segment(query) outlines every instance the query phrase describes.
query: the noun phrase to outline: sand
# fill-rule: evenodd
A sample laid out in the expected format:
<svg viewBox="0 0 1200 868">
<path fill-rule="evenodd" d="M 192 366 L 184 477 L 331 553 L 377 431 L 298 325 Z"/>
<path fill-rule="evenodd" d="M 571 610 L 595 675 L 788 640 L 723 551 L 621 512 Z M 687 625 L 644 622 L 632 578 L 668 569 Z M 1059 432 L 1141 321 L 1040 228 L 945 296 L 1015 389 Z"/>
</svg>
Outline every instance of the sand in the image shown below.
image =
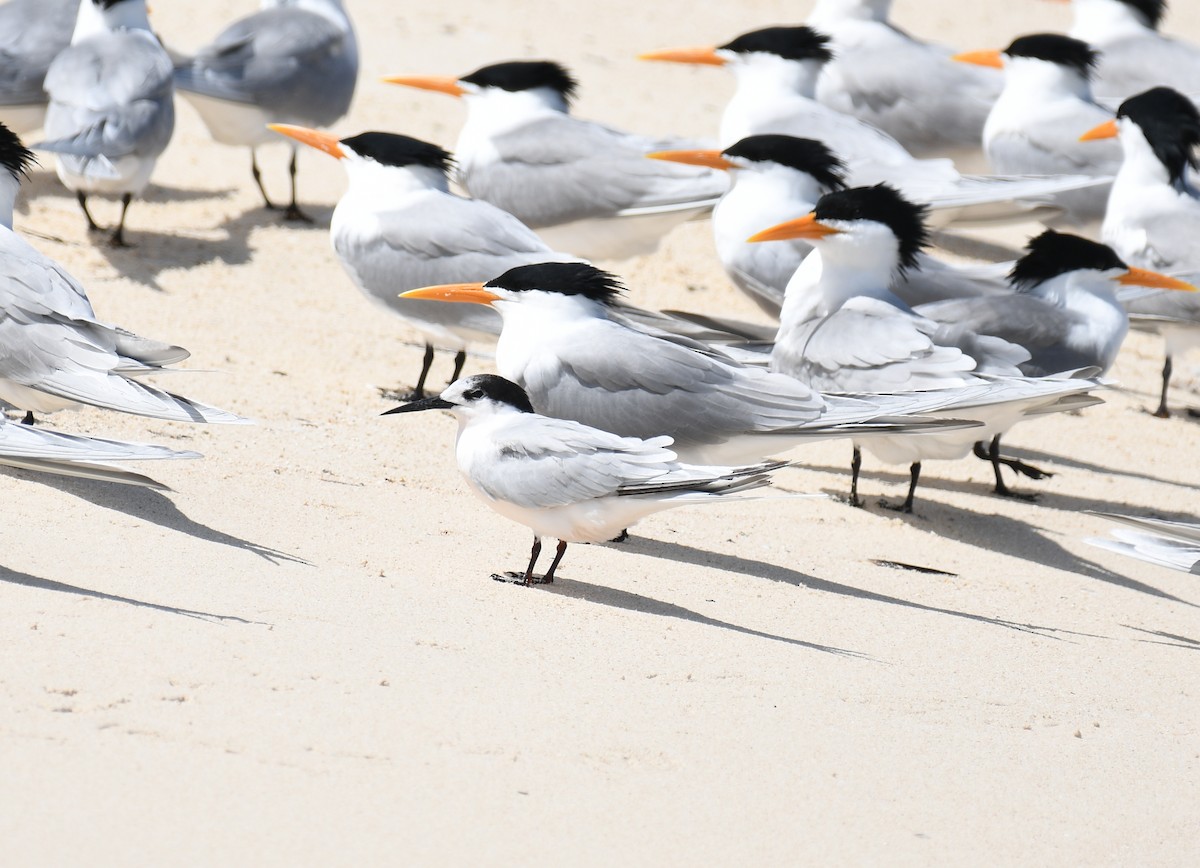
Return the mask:
<svg viewBox="0 0 1200 868">
<path fill-rule="evenodd" d="M 1112 374 L 1121 384 L 1102 407 L 1024 427 L 1010 437 L 1018 454 L 1054 470 L 1035 505 L 992 497 L 989 467 L 977 461 L 929 463 L 913 516 L 883 511 L 874 500 L 903 496 L 908 472 L 866 460 L 863 511 L 829 500 L 777 500 L 672 511 L 643 522 L 627 545 L 572 546 L 554 588 L 524 589 L 488 580 L 493 571 L 524 566 L 530 533 L 494 514 L 467 491 L 452 460 L 453 421 L 442 414 L 385 418 L 377 388 L 413 382 L 421 357 L 416 335 L 372 308 L 345 278 L 328 244 L 327 221 L 345 182 L 339 165 L 316 151 L 301 154 L 301 193 L 316 226 L 284 226 L 258 206 L 245 152 L 211 144 L 192 109 L 180 100 L 178 129 L 146 199 L 129 211 L 130 252 L 92 246 L 74 202 L 47 171 L 36 172 L 16 219 L 37 246 L 82 278 L 101 317 L 192 349 L 191 372 L 161 379 L 166 386 L 255 418 L 256 427 L 192 427 L 91 410 L 56 414 L 55 428 L 197 448 L 206 458 L 152 468 L 172 494 L 13 472 L 0 475 L 9 508 L 1 563 L 0 763 L 5 779 L 0 831 L 6 865 L 584 864 L 1195 864 L 1200 854 L 1200 635 L 1196 578 L 1121 558 L 1083 543 L 1110 528 L 1089 509 L 1198 520 L 1197 422 L 1153 419 L 1162 349 L 1154 337 L 1131 337 Z M 583 81 L 578 114 L 648 133 L 712 134 L 730 83 L 720 71 L 638 64 L 638 50 L 727 39 L 754 26 L 800 20 L 812 3 L 462 2 L 428 5 L 349 0 L 363 43 L 364 67 L 353 112 L 337 131 L 396 130 L 452 145 L 464 113 L 452 100 L 376 83 L 384 73 L 462 73 L 499 58 L 541 56 L 564 60 Z M 637 303 L 755 316 L 723 277 L 705 223 L 679 229 L 656 256 L 617 265 Z M 1066 27 L 1065 6 L 1025 0 L 1005 4 L 896 0 L 894 18 L 914 32 L 965 48 L 1001 47 L 1018 33 Z M 172 45 L 192 50 L 255 3 L 220 0 L 199 4 L 155 2 L 154 22 Z M 780 477 L 785 491 L 843 493 L 850 446 L 831 442 L 795 453 L 810 467 Z M 1176 403 L 1199 402 L 1196 357 L 1178 363 Z M 1178 1 L 1167 29 L 1200 40 L 1200 9 Z M 268 185 L 283 195 L 283 150 L 266 155 Z M 923 565 L 937 574 L 882 568 L 877 558 Z M 1032 226 L 999 236 L 1018 243 Z"/>
</svg>

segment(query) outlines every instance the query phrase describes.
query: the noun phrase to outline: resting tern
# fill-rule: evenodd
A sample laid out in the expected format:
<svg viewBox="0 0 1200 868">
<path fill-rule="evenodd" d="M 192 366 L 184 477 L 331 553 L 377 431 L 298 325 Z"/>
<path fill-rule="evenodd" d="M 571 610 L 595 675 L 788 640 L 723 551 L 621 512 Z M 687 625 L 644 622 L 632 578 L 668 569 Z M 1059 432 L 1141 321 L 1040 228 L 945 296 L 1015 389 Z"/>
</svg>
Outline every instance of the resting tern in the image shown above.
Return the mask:
<svg viewBox="0 0 1200 868">
<path fill-rule="evenodd" d="M 983 132 L 983 146 L 993 171 L 1008 174 L 1039 173 L 1071 173 L 1112 177 L 1121 165 L 1121 152 L 1114 142 L 1108 148 L 1080 144 L 1078 130 L 1091 128 L 1113 117 L 1111 112 L 1094 101 L 1089 81 L 1098 55 L 1087 43 L 1065 36 L 1047 33 L 1021 36 L 1002 51 L 979 51 L 956 55 L 956 59 L 967 63 L 1004 69 L 1004 88 L 987 119 Z M 1053 200 L 1064 212 L 1045 223 L 1098 227 L 1104 216 L 1110 185 L 1102 185 L 1059 194 Z"/>
<path fill-rule="evenodd" d="M 643 155 L 678 143 L 630 134 L 568 114 L 577 83 L 564 67 L 551 61 L 513 61 L 486 66 L 462 77 L 394 76 L 384 81 L 464 98 L 469 112 L 455 149 L 460 180 L 471 195 L 508 211 L 537 232 L 552 247 L 589 259 L 621 259 L 652 252 L 666 233 L 680 223 L 707 214 L 728 185 L 724 175 L 707 169 L 650 162 Z"/>
<path fill-rule="evenodd" d="M 188 459 L 201 457 L 198 453 L 172 450 L 162 446 L 109 440 L 62 433 L 10 423 L 0 417 L 0 465 L 75 477 L 128 484 L 166 490 L 165 486 L 145 476 L 111 464 L 111 462 L 139 460 Z"/>
<path fill-rule="evenodd" d="M 438 397 L 401 405 L 387 414 L 437 409 L 449 410 L 457 419 L 456 460 L 472 491 L 499 514 L 534 530 L 534 543 L 527 570 L 492 578 L 517 580 L 526 585 L 551 583 L 569 542 L 602 542 L 613 538 L 630 525 L 655 512 L 689 504 L 710 503 L 769 485 L 771 472 L 785 465 L 776 461 L 747 467 L 699 466 L 678 461 L 669 435 L 645 439 L 620 436 L 576 422 L 537 414 L 524 391 L 514 383 L 494 375 L 474 375 L 451 385 Z M 540 554 L 542 536 L 560 539 L 555 556 L 545 576 L 536 579 L 533 572 Z"/>
<path fill-rule="evenodd" d="M 854 393 L 975 387 L 979 389 L 951 402 L 940 412 L 982 422 L 983 429 L 929 434 L 921 437 L 878 437 L 861 444 L 886 463 L 910 463 L 910 488 L 901 509 L 910 513 L 923 459 L 961 459 L 982 439 L 993 438 L 992 463 L 999 461 L 998 436 L 1018 421 L 1045 412 L 1050 406 L 1078 406 L 1084 393 L 1100 385 L 1093 380 L 1024 378 L 1019 367 L 1030 358 L 1026 350 L 1005 340 L 942 325 L 915 313 L 891 289 L 895 274 L 913 267 L 926 238 L 923 208 L 907 201 L 894 189 L 883 185 L 832 192 L 821 198 L 810 215 L 764 230 L 754 239 L 773 240 L 804 238 L 816 247 L 789 284 L 779 332 L 771 356 L 771 369 L 800 379 L 817 389 Z M 856 442 L 852 467 L 851 502 L 857 505 L 857 477 L 861 462 L 860 444 Z M 997 468 L 997 493 L 1008 494 Z"/>
<path fill-rule="evenodd" d="M 145 188 L 160 154 L 165 150 L 174 129 L 172 68 L 169 56 L 149 28 L 145 0 L 82 0 L 70 47 L 59 54 L 48 70 L 44 84 L 50 100 L 44 130 L 47 139 L 34 147 L 57 153 L 57 175 L 76 195 L 91 230 L 99 229 L 87 208 L 87 198 L 94 194 L 120 194 L 122 202 L 121 216 L 109 239 L 113 246 L 125 246 L 124 221 L 131 199 Z"/>
<path fill-rule="evenodd" d="M 1124 260 L 1145 267 L 1177 273 L 1200 273 L 1200 195 L 1188 175 L 1198 164 L 1196 149 L 1200 144 L 1200 113 L 1188 98 L 1170 88 L 1154 88 L 1123 102 L 1115 120 L 1105 122 L 1084 134 L 1084 140 L 1091 141 L 1118 137 L 1125 157 L 1114 182 L 1103 227 L 1103 238 Z M 1194 299 L 1183 296 L 1136 298 L 1128 304 L 1144 323 L 1157 323 L 1167 342 L 1161 401 L 1155 416 L 1168 417 L 1167 394 L 1174 356 L 1200 344 L 1200 311 Z"/>
<path fill-rule="evenodd" d="M 341 139 L 330 134 L 295 126 L 271 125 L 273 130 L 338 158 L 346 168 L 349 184 L 333 213 L 330 230 L 334 250 L 352 280 L 370 300 L 387 308 L 427 338 L 423 367 L 412 397 L 423 398 L 425 381 L 434 357 L 434 344 L 456 350 L 453 382 L 461 372 L 468 344 L 476 342 L 494 343 L 500 332 L 500 315 L 489 308 L 400 298 L 397 292 L 438 283 L 484 281 L 517 265 L 572 258 L 550 250 L 535 233 L 510 214 L 483 201 L 464 198 L 449 192 L 447 175 L 453 165 L 451 155 L 439 146 L 401 135 L 373 131 Z"/>
<path fill-rule="evenodd" d="M 271 122 L 314 127 L 332 126 L 347 113 L 355 90 L 359 63 L 355 33 L 341 0 L 262 0 L 262 11 L 235 21 L 175 72 L 176 87 L 199 112 L 214 140 L 226 145 L 250 147 L 252 175 L 268 209 L 278 210 L 265 191 L 256 157 L 256 148 L 277 141 L 266 128 Z M 298 207 L 296 197 L 296 151 L 293 146 L 289 168 L 291 199 L 284 218 L 312 222 Z"/>
<path fill-rule="evenodd" d="M 648 155 L 655 158 L 712 167 L 730 172 L 731 187 L 714 209 L 711 220 L 718 256 L 731 280 L 767 313 L 778 320 L 788 282 L 812 247 L 807 242 L 795 239 L 753 244 L 746 239 L 765 225 L 782 222 L 798 213 L 810 211 L 822 194 L 844 188 L 845 165 L 821 142 L 784 135 L 769 134 L 746 137 L 723 151 L 707 150 L 664 151 Z M 973 293 L 982 294 L 1006 290 L 1003 266 L 953 266 L 921 251 L 914 268 L 898 275 L 892 290 L 910 305 Z"/>
<path fill-rule="evenodd" d="M 892 0 L 818 0 L 805 24 L 830 37 L 835 57 L 822 70 L 816 89 L 816 97 L 827 106 L 860 119 L 890 134 L 912 153 L 922 156 L 957 151 L 977 151 L 987 113 L 1001 90 L 1001 76 L 988 68 L 965 72 L 951 61 L 949 49 L 920 41 L 888 21 Z"/>
<path fill-rule="evenodd" d="M 989 222 L 1029 218 L 1039 200 L 1057 191 L 1095 185 L 1094 179 L 1075 176 L 1063 178 L 962 176 L 950 160 L 918 160 L 892 137 L 862 121 L 825 106 L 816 100 L 816 87 L 822 68 L 833 57 L 828 38 L 809 27 L 772 27 L 746 33 L 721 46 L 662 50 L 641 55 L 642 59 L 730 67 L 737 79 L 736 91 L 722 114 L 719 139 L 726 146 L 753 134 L 776 133 L 819 139 L 846 163 L 849 183 L 858 186 L 887 182 L 903 190 L 908 197 L 939 209 L 937 220 Z"/>
<path fill-rule="evenodd" d="M 1112 538 L 1091 538 L 1086 540 L 1089 544 L 1144 561 L 1188 573 L 1200 575 L 1200 525 L 1193 522 L 1182 522 L 1107 513 L 1094 513 L 1130 527 L 1112 531 Z"/>
<path fill-rule="evenodd" d="M 157 418 L 181 421 L 234 423 L 247 421 L 228 412 L 145 385 L 131 378 L 153 374 L 189 356 L 183 348 L 144 338 L 97 320 L 83 287 L 55 262 L 39 253 L 12 230 L 13 207 L 21 179 L 34 159 L 12 132 L 0 124 L 0 363 L 0 399 L 27 412 L 30 423 L 34 412 L 48 412 L 81 403 Z"/>
<path fill-rule="evenodd" d="M 0 121 L 19 134 L 26 135 L 42 127 L 47 105 L 43 82 L 51 62 L 70 42 L 80 0 L 10 0 L 0 6 Z"/>
<path fill-rule="evenodd" d="M 1099 98 L 1118 101 L 1157 85 L 1174 87 L 1195 100 L 1200 99 L 1200 46 L 1162 34 L 1158 31 L 1167 7 L 1166 0 L 1072 0 L 1074 19 L 1069 34 L 1088 43 L 1101 52 L 1095 91 Z"/>
<path fill-rule="evenodd" d="M 585 263 L 545 263 L 515 268 L 488 282 L 430 287 L 406 292 L 403 297 L 494 305 L 504 320 L 496 357 L 498 371 L 524 388 L 538 413 L 573 420 L 621 435 L 647 438 L 665 434 L 672 437 L 681 460 L 702 464 L 736 464 L 759 459 L 809 440 L 885 432 L 926 430 L 930 421 L 909 416 L 953 400 L 910 396 L 875 396 L 868 400 L 825 398 L 797 381 L 738 361 L 719 350 L 691 340 L 623 321 L 613 306 L 623 288 L 614 276 Z"/>
</svg>

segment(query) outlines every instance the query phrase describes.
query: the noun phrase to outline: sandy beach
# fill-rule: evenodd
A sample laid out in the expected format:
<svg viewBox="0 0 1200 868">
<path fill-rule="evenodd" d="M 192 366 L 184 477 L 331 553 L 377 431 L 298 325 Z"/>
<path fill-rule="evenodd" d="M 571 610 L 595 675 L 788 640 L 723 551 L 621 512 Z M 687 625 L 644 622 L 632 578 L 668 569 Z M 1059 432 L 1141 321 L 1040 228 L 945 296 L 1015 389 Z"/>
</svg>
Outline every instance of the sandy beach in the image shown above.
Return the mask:
<svg viewBox="0 0 1200 868">
<path fill-rule="evenodd" d="M 862 511 L 830 499 L 779 499 L 675 510 L 643 521 L 625 545 L 572 545 L 553 588 L 525 589 L 488 580 L 493 571 L 524 568 L 531 537 L 471 495 L 453 463 L 454 421 L 444 414 L 388 417 L 378 388 L 413 384 L 422 357 L 419 336 L 365 301 L 329 249 L 328 220 L 346 181 L 337 161 L 307 148 L 300 156 L 300 196 L 316 225 L 286 225 L 260 207 L 245 151 L 212 144 L 192 107 L 179 99 L 177 131 L 145 197 L 129 210 L 127 251 L 93 245 L 76 204 L 43 160 L 18 204 L 17 229 L 83 281 L 100 318 L 191 349 L 190 370 L 157 383 L 255 419 L 255 426 L 190 426 L 89 409 L 55 414 L 51 428 L 197 449 L 205 459 L 149 467 L 170 493 L 5 470 L 0 485 L 10 503 L 0 559 L 0 765 L 7 781 L 0 832 L 7 865 L 440 865 L 953 864 L 1194 865 L 1200 857 L 1200 591 L 1196 579 L 1087 546 L 1113 526 L 1089 510 L 1200 521 L 1200 422 L 1156 417 L 1162 342 L 1133 334 L 1122 351 L 1105 405 L 1023 426 L 1005 440 L 1018 455 L 1054 471 L 1053 479 L 1017 484 L 1042 496 L 1035 505 L 992 496 L 990 466 L 975 460 L 927 463 L 912 516 L 875 505 L 904 496 L 908 470 L 865 460 Z M 564 61 L 582 82 L 576 114 L 639 132 L 712 136 L 733 81 L 722 70 L 638 63 L 640 50 L 724 41 L 761 25 L 801 22 L 812 0 L 693 4 L 681 0 L 428 4 L 349 0 L 364 60 L 353 110 L 334 132 L 399 131 L 452 147 L 465 111 L 450 98 L 380 84 L 386 73 L 462 74 L 502 58 L 543 57 Z M 762 318 L 725 279 L 706 222 L 679 228 L 655 256 L 615 264 L 636 304 Z M 1017 34 L 1068 27 L 1066 4 L 896 0 L 892 18 L 915 34 L 965 49 L 1003 47 Z M 152 21 L 170 46 L 191 52 L 256 2 L 158 3 Z M 783 492 L 842 494 L 849 486 L 850 444 L 832 441 L 791 453 L 806 466 L 780 475 Z M 1174 405 L 1200 405 L 1200 354 L 1176 361 Z M 1165 30 L 1200 41 L 1200 6 L 1176 0 Z M 286 149 L 264 151 L 267 188 L 284 195 Z M 1038 229 L 1031 224 L 986 235 L 1015 246 Z M 430 382 L 445 382 L 451 362 L 440 354 Z M 879 560 L 921 565 L 937 574 L 887 568 Z M 472 355 L 467 371 L 493 370 L 487 355 Z M 115 220 L 117 203 L 100 202 L 97 220 Z"/>
</svg>

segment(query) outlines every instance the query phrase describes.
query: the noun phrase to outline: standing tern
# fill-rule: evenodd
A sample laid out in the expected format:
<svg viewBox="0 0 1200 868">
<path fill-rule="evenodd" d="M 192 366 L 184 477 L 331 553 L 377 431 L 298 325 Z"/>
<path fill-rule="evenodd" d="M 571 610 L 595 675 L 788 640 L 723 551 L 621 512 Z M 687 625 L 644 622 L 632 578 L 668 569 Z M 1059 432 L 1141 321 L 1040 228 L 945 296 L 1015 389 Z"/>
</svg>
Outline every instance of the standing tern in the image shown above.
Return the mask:
<svg viewBox="0 0 1200 868">
<path fill-rule="evenodd" d="M 799 379 L 818 389 L 853 393 L 978 387 L 938 412 L 980 421 L 982 429 L 935 433 L 919 437 L 894 436 L 873 438 L 861 444 L 886 463 L 910 463 L 910 487 L 900 510 L 911 512 L 923 459 L 961 459 L 981 440 L 993 439 L 992 462 L 998 461 L 999 435 L 1021 420 L 1043 414 L 1049 407 L 1079 407 L 1083 395 L 1100 384 L 1086 379 L 1032 379 L 1021 376 L 1020 365 L 1030 359 L 1028 350 L 1000 338 L 942 325 L 912 311 L 891 289 L 895 274 L 913 267 L 926 238 L 923 208 L 906 201 L 895 189 L 882 185 L 825 194 L 809 215 L 768 229 L 753 237 L 764 241 L 803 237 L 816 247 L 789 284 L 779 332 L 771 356 L 771 369 Z M 857 478 L 861 463 L 860 443 L 855 443 L 852 465 L 851 502 L 857 505 Z M 997 469 L 997 494 L 1009 494 Z"/>
<path fill-rule="evenodd" d="M 961 176 L 950 160 L 918 160 L 892 137 L 870 125 L 816 101 L 816 88 L 822 68 L 833 58 L 828 37 L 806 26 L 767 28 L 746 33 L 721 46 L 662 50 L 640 55 L 644 60 L 727 66 L 737 78 L 736 91 L 722 114 L 719 139 L 726 146 L 751 135 L 774 132 L 820 140 L 846 163 L 849 183 L 857 187 L 886 182 L 902 190 L 908 197 L 939 209 L 939 222 L 993 222 L 1029 219 L 1046 206 L 1045 197 L 1059 191 L 1095 185 L 1096 180 L 1082 176 L 1046 177 Z"/>
<path fill-rule="evenodd" d="M 578 83 L 560 64 L 548 61 L 513 61 L 486 66 L 462 77 L 394 76 L 385 81 L 464 98 L 469 113 L 455 148 L 461 182 L 471 194 L 509 212 L 536 231 L 552 247 L 589 259 L 621 259 L 652 252 L 666 233 L 680 223 L 707 214 L 728 185 L 724 174 L 703 168 L 657 163 L 644 159 L 645 154 L 679 144 L 628 133 L 569 115 L 569 107 Z"/>
<path fill-rule="evenodd" d="M 0 399 L 27 412 L 26 421 L 33 422 L 33 412 L 49 412 L 80 403 L 157 418 L 181 421 L 237 423 L 247 421 L 233 414 L 138 382 L 134 377 L 157 373 L 190 355 L 183 348 L 148 339 L 97 320 L 83 287 L 57 263 L 41 254 L 12 231 L 13 207 L 22 177 L 33 162 L 33 156 L 10 130 L 0 123 L 0 393 Z"/>
<path fill-rule="evenodd" d="M 819 0 L 806 19 L 806 24 L 831 38 L 834 58 L 822 68 L 815 95 L 825 105 L 863 120 L 891 135 L 913 154 L 924 156 L 960 151 L 973 152 L 979 149 L 982 130 L 991 106 L 1001 91 L 1001 77 L 992 69 L 963 70 L 952 62 L 949 49 L 920 41 L 888 21 L 892 0 Z"/>
<path fill-rule="evenodd" d="M 993 171 L 1005 174 L 1068 173 L 1113 177 L 1121 164 L 1120 148 L 1113 142 L 1109 147 L 1091 147 L 1079 141 L 1078 130 L 1091 128 L 1113 117 L 1111 112 L 1093 100 L 1090 80 L 1098 55 L 1087 43 L 1065 36 L 1050 33 L 1021 36 L 1002 51 L 976 51 L 957 55 L 956 60 L 976 65 L 1004 68 L 1004 89 L 988 116 L 983 132 L 984 149 Z M 1104 217 L 1110 184 L 1057 194 L 1054 200 L 1064 213 L 1044 222 L 1098 228 Z"/>
<path fill-rule="evenodd" d="M 767 134 L 747 137 L 722 151 L 708 150 L 663 151 L 648 155 L 654 158 L 703 165 L 730 172 L 731 187 L 714 209 L 711 222 L 718 256 L 731 280 L 768 314 L 778 319 L 783 304 L 786 286 L 812 246 L 799 238 L 757 244 L 746 240 L 765 225 L 782 222 L 796 214 L 808 212 L 825 193 L 844 188 L 845 167 L 841 160 L 820 142 L 785 135 Z M 923 252 L 918 253 L 915 267 L 898 275 L 892 291 L 910 305 L 963 295 L 1005 291 L 1004 266 L 974 266 L 952 265 Z"/>
<path fill-rule="evenodd" d="M 510 214 L 484 201 L 464 198 L 449 192 L 447 175 L 453 165 L 451 155 L 438 146 L 401 135 L 373 131 L 341 139 L 327 133 L 286 125 L 272 125 L 273 130 L 336 157 L 344 165 L 350 184 L 333 212 L 330 231 L 334 252 L 353 281 L 370 300 L 387 308 L 426 337 L 424 364 L 411 398 L 423 398 L 426 379 L 433 361 L 435 344 L 457 351 L 451 382 L 461 374 L 468 344 L 478 342 L 494 343 L 500 332 L 500 315 L 489 308 L 399 298 L 398 292 L 438 283 L 483 281 L 518 265 L 572 257 L 553 252 L 535 233 Z"/>
<path fill-rule="evenodd" d="M 0 120 L 21 136 L 42 128 L 47 105 L 47 98 L 43 86 L 45 75 L 52 61 L 70 42 L 80 0 L 10 0 L 0 6 Z"/>
<path fill-rule="evenodd" d="M 1112 531 L 1112 538 L 1090 538 L 1086 540 L 1089 544 L 1144 561 L 1195 575 L 1200 575 L 1200 524 L 1107 513 L 1094 513 L 1129 527 Z"/>
<path fill-rule="evenodd" d="M 699 466 L 678 461 L 669 435 L 650 438 L 623 437 L 573 421 L 536 414 L 527 394 L 516 384 L 496 375 L 474 375 L 451 385 L 438 397 L 401 405 L 384 415 L 444 408 L 459 421 L 455 451 L 457 462 L 472 491 L 499 514 L 534 530 L 534 544 L 526 571 L 492 576 L 498 580 L 517 580 L 525 585 L 550 584 L 570 542 L 604 542 L 646 516 L 674 507 L 700 503 L 710 503 L 769 485 L 771 472 L 785 465 L 778 461 L 745 467 Z M 533 575 L 542 547 L 541 537 L 554 537 L 560 541 L 549 569 L 541 578 Z"/>
<path fill-rule="evenodd" d="M 99 230 L 88 209 L 87 198 L 94 194 L 119 194 L 122 202 L 121 216 L 109 239 L 112 246 L 125 247 L 124 232 L 125 215 L 131 200 L 145 188 L 160 154 L 165 150 L 174 129 L 172 70 L 170 58 L 150 29 L 144 0 L 82 0 L 71 45 L 57 56 L 46 75 L 45 87 L 50 99 L 44 130 L 47 139 L 34 147 L 57 153 L 57 175 L 76 195 L 91 230 Z"/>
<path fill-rule="evenodd" d="M 745 364 L 708 345 L 626 322 L 613 307 L 623 289 L 616 277 L 585 263 L 547 263 L 517 267 L 488 282 L 430 287 L 406 292 L 404 297 L 493 305 L 504 319 L 496 356 L 498 371 L 524 388 L 538 413 L 579 422 L 623 436 L 648 438 L 664 434 L 672 437 L 681 460 L 701 464 L 733 464 L 755 461 L 808 440 L 897 431 L 916 431 L 938 426 L 910 416 L 953 400 L 910 396 L 877 396 L 867 400 L 825 398 L 794 379 Z"/>
<path fill-rule="evenodd" d="M 355 90 L 359 63 L 356 35 L 340 0 L 262 0 L 262 10 L 230 25 L 174 73 L 177 88 L 199 112 L 213 139 L 223 144 L 250 148 L 252 175 L 268 209 L 279 210 L 266 193 L 256 156 L 256 148 L 277 141 L 266 128 L 269 123 L 280 123 L 313 127 L 331 126 L 347 113 Z M 289 166 L 291 199 L 284 218 L 312 222 L 298 207 L 296 197 L 296 150 L 293 146 Z"/>
<path fill-rule="evenodd" d="M 1103 239 L 1125 260 L 1143 267 L 1178 273 L 1200 273 L 1200 195 L 1188 175 L 1198 164 L 1196 149 L 1200 144 L 1200 113 L 1189 99 L 1172 89 L 1159 87 L 1125 100 L 1119 108 L 1116 120 L 1108 121 L 1083 134 L 1085 142 L 1118 138 L 1125 158 L 1113 184 L 1103 226 Z M 1167 393 L 1175 356 L 1200 345 L 1200 321 L 1195 301 L 1184 296 L 1156 297 L 1131 300 L 1130 309 L 1137 312 L 1143 323 L 1157 322 L 1166 342 L 1160 405 L 1154 415 L 1168 417 Z"/>
<path fill-rule="evenodd" d="M 1168 86 L 1181 91 L 1194 100 L 1200 99 L 1200 46 L 1159 33 L 1159 28 L 1167 8 L 1166 0 L 1072 0 L 1074 18 L 1069 34 L 1088 43 L 1101 52 L 1095 91 L 1099 98 L 1119 101 L 1157 85 Z"/>
</svg>

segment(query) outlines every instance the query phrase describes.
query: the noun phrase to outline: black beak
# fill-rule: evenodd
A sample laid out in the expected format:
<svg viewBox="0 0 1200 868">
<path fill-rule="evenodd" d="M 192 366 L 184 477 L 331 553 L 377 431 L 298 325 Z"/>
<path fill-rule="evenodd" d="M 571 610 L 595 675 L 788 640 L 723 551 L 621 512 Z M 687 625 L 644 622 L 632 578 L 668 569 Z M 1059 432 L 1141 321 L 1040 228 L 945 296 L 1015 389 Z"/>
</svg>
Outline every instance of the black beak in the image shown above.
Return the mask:
<svg viewBox="0 0 1200 868">
<path fill-rule="evenodd" d="M 390 415 L 393 413 L 414 413 L 420 411 L 420 409 L 449 409 L 455 406 L 448 401 L 444 401 L 438 397 L 426 397 L 418 401 L 410 401 L 399 406 L 388 409 L 378 415 Z"/>
</svg>

